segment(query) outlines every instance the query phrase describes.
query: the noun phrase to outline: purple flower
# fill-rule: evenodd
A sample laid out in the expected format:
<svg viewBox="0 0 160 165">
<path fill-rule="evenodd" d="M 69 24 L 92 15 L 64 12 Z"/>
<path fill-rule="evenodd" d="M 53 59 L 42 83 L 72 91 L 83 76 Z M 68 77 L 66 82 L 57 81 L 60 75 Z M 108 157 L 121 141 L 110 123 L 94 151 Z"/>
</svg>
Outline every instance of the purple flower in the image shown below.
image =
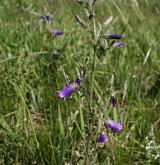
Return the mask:
<svg viewBox="0 0 160 165">
<path fill-rule="evenodd" d="M 114 39 L 118 40 L 122 38 L 122 36 L 117 34 L 112 34 L 110 35 L 106 35 L 105 38 L 108 39 Z"/>
<path fill-rule="evenodd" d="M 80 86 L 81 82 L 82 81 L 78 78 L 77 77 L 76 81 L 78 88 Z"/>
<path fill-rule="evenodd" d="M 50 22 L 52 19 L 52 15 L 49 14 L 41 17 L 44 22 Z"/>
<path fill-rule="evenodd" d="M 112 131 L 114 131 L 116 133 L 120 133 L 124 127 L 121 122 L 119 122 L 117 123 L 112 120 L 108 120 L 110 121 L 107 121 L 106 125 L 107 127 L 112 129 Z"/>
<path fill-rule="evenodd" d="M 101 133 L 98 135 L 97 142 L 103 144 L 101 145 L 105 144 L 108 140 L 109 141 L 108 137 L 105 133 Z"/>
<path fill-rule="evenodd" d="M 64 34 L 64 32 L 62 32 L 54 28 L 53 27 L 52 32 L 53 36 L 60 36 Z"/>
<path fill-rule="evenodd" d="M 117 42 L 113 44 L 113 46 L 120 47 L 120 46 L 124 46 L 126 44 L 123 42 Z"/>
<path fill-rule="evenodd" d="M 81 17 L 79 15 L 75 15 L 76 20 L 80 23 L 82 23 Z"/>
<path fill-rule="evenodd" d="M 113 96 L 112 95 L 111 100 L 113 107 L 115 107 L 116 109 L 117 105 L 117 101 L 115 97 Z"/>
<path fill-rule="evenodd" d="M 58 91 L 60 99 L 61 98 L 67 99 L 66 98 L 71 96 L 76 89 L 77 88 L 77 84 L 75 83 L 73 84 L 71 84 L 63 89 L 59 91 Z"/>
<path fill-rule="evenodd" d="M 69 85 L 63 89 L 59 91 L 58 91 L 60 99 L 61 98 L 67 99 L 66 98 L 71 96 L 73 93 L 80 85 L 81 80 L 78 78 L 77 77 L 76 83 L 73 83 Z"/>
<path fill-rule="evenodd" d="M 78 23 L 85 29 L 87 29 L 87 27 L 85 23 L 81 18 L 79 15 L 75 15 L 75 17 Z"/>
</svg>

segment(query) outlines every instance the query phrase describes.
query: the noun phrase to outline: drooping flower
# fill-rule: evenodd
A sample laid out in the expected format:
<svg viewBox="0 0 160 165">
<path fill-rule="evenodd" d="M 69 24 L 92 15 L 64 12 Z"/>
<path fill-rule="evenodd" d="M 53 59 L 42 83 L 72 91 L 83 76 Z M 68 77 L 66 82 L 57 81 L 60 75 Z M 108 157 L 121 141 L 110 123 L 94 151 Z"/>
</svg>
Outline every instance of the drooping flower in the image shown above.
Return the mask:
<svg viewBox="0 0 160 165">
<path fill-rule="evenodd" d="M 107 142 L 109 141 L 108 136 L 107 137 L 106 133 L 101 133 L 98 135 L 97 142 L 102 144 L 103 145 Z"/>
<path fill-rule="evenodd" d="M 80 78 L 77 78 L 76 81 L 78 88 L 80 86 L 81 82 Z"/>
<path fill-rule="evenodd" d="M 75 17 L 78 23 L 85 29 L 87 29 L 87 27 L 85 23 L 81 18 L 79 15 L 75 15 Z"/>
<path fill-rule="evenodd" d="M 116 47 L 124 46 L 126 44 L 123 42 L 116 42 L 112 45 Z"/>
<path fill-rule="evenodd" d="M 109 16 L 103 24 L 105 26 L 106 26 L 113 20 L 113 16 L 110 16 L 110 18 Z"/>
<path fill-rule="evenodd" d="M 77 84 L 75 83 L 73 84 L 71 84 L 63 89 L 59 91 L 58 91 L 60 98 L 64 98 L 64 99 L 71 96 L 74 91 L 76 90 L 77 86 Z"/>
<path fill-rule="evenodd" d="M 110 120 L 106 122 L 106 125 L 109 129 L 110 127 L 112 131 L 116 133 L 119 133 L 123 130 L 124 126 L 123 127 L 122 122 L 115 122 L 112 120 Z"/>
<path fill-rule="evenodd" d="M 60 99 L 61 98 L 66 99 L 66 98 L 71 96 L 76 89 L 80 86 L 80 80 L 81 79 L 77 78 L 76 83 L 73 83 L 69 85 L 63 89 L 59 91 L 58 91 Z"/>
<path fill-rule="evenodd" d="M 58 30 L 54 28 L 53 27 L 52 32 L 53 36 L 60 36 L 64 34 L 64 32 Z"/>
<path fill-rule="evenodd" d="M 114 39 L 118 40 L 122 38 L 122 36 L 117 34 L 111 34 L 109 35 L 108 35 L 103 36 L 107 39 Z"/>
<path fill-rule="evenodd" d="M 80 16 L 79 15 L 75 15 L 76 20 L 80 23 L 82 22 L 82 20 Z"/>
<path fill-rule="evenodd" d="M 115 107 L 116 109 L 117 105 L 117 101 L 115 97 L 113 96 L 112 95 L 111 100 L 113 107 Z"/>
<path fill-rule="evenodd" d="M 41 17 L 44 22 L 50 22 L 52 19 L 52 15 L 49 14 Z"/>
</svg>

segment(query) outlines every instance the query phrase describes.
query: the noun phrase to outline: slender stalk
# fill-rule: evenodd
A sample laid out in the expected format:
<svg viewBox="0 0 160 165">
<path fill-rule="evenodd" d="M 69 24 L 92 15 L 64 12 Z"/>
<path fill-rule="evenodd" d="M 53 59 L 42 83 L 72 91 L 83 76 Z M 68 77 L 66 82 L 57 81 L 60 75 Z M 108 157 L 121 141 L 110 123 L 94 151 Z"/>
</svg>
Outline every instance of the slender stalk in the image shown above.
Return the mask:
<svg viewBox="0 0 160 165">
<path fill-rule="evenodd" d="M 93 87 L 95 68 L 96 57 L 97 43 L 96 31 L 95 18 L 93 18 L 93 28 L 94 36 L 93 51 L 93 56 L 92 67 L 91 78 L 90 91 L 89 106 L 90 110 L 90 114 L 94 113 L 93 112 Z M 88 165 L 89 163 L 89 153 L 90 143 L 92 135 L 92 130 L 93 126 L 92 123 L 93 125 L 92 121 L 89 121 L 88 128 L 88 134 L 87 143 L 86 152 L 85 161 L 85 165 Z"/>
<path fill-rule="evenodd" d="M 90 111 L 92 114 L 92 110 L 93 98 L 93 84 L 94 78 L 95 68 L 96 54 L 96 48 L 97 50 L 96 45 L 94 45 L 94 51 L 93 58 L 92 69 L 91 78 L 91 82 L 90 95 Z"/>
</svg>

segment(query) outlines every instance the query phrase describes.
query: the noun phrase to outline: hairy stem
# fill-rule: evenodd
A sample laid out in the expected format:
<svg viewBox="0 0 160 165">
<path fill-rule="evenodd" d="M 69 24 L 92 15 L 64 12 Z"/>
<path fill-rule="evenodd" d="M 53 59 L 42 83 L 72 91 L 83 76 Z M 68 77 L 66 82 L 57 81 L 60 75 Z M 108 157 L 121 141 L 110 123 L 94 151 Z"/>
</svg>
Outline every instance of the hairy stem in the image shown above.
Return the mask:
<svg viewBox="0 0 160 165">
<path fill-rule="evenodd" d="M 90 92 L 89 105 L 90 111 L 91 116 L 93 113 L 93 87 L 95 68 L 96 57 L 97 43 L 96 31 L 95 18 L 93 18 L 93 28 L 94 36 L 93 51 L 93 57 L 92 66 L 91 75 Z M 85 164 L 87 165 L 89 162 L 89 152 L 90 144 L 92 137 L 92 131 L 93 125 L 92 120 L 87 121 L 89 122 L 88 125 L 88 132 L 87 145 L 86 149 Z"/>
</svg>

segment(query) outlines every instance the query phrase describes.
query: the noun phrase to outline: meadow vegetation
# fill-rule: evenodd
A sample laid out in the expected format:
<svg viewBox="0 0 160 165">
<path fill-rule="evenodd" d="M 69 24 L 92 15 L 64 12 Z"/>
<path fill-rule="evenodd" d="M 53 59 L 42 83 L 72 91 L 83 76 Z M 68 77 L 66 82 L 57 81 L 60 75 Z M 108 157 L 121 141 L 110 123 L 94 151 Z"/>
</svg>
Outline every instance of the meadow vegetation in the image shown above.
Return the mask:
<svg viewBox="0 0 160 165">
<path fill-rule="evenodd" d="M 76 0 L 51 0 L 47 1 L 41 0 L 37 1 L 31 0 L 14 0 L 10 1 L 0 0 L 1 4 L 0 9 L 0 164 L 10 165 L 51 164 L 55 165 L 70 164 L 108 165 L 112 164 L 121 165 L 151 165 L 155 165 L 160 163 L 160 62 L 159 58 L 160 46 L 160 4 L 159 0 L 118 0 L 97 0 L 95 4 L 96 27 L 99 28 L 99 23 L 103 24 L 108 17 L 113 16 L 113 20 L 103 29 L 103 33 L 122 34 L 122 41 L 127 44 L 122 47 L 112 47 L 106 51 L 102 51 L 104 47 L 103 42 L 97 49 L 95 58 L 94 75 L 92 77 L 94 52 L 92 41 L 88 31 L 81 26 L 79 22 L 75 19 L 75 15 L 79 14 L 85 23 L 92 24 L 90 19 L 88 19 L 84 9 Z M 70 98 L 64 99 L 60 98 L 58 92 L 68 85 L 75 82 L 78 76 L 81 78 L 80 87 L 77 88 Z M 104 123 L 109 119 L 117 119 L 122 119 L 124 128 L 120 134 L 113 133 L 108 129 L 104 127 Z M 97 138 L 101 132 L 106 132 L 110 139 L 101 147 L 98 146 Z M 62 36 L 53 36 L 51 29 L 55 28 L 64 33 Z M 48 14 L 52 15 L 52 20 L 48 22 L 42 18 Z M 116 99 L 116 111 L 111 100 L 113 95 Z M 90 123 L 92 123 L 92 131 L 90 132 Z M 89 90 L 91 85 L 93 89 Z"/>
</svg>

